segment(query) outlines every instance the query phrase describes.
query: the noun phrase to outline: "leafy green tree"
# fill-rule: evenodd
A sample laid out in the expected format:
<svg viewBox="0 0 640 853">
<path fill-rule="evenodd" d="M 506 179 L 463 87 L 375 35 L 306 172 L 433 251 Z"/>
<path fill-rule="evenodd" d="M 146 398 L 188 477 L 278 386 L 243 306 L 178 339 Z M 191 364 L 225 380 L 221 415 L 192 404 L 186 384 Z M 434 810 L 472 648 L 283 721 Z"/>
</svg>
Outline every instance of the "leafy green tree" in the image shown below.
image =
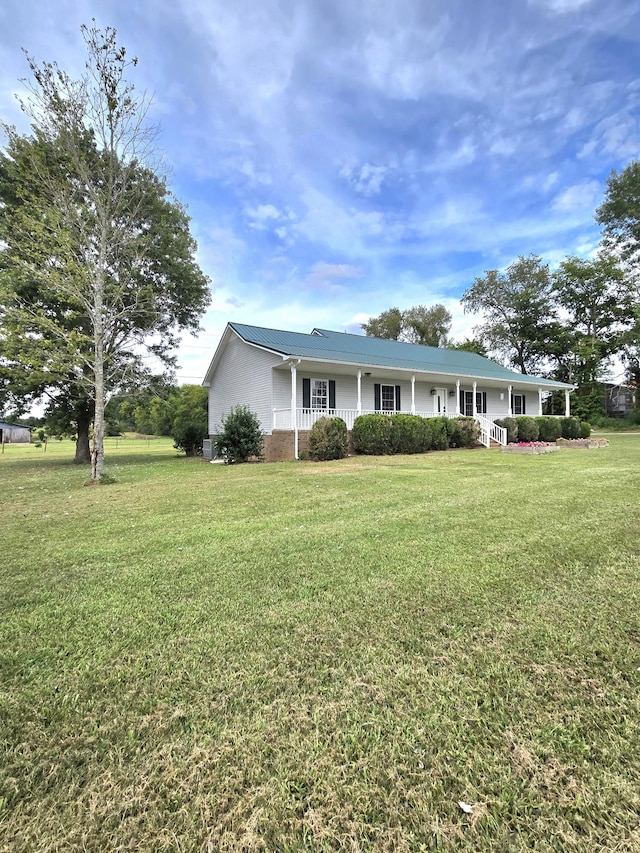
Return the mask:
<svg viewBox="0 0 640 853">
<path fill-rule="evenodd" d="M 366 336 L 376 337 L 438 347 L 445 347 L 449 345 L 448 335 L 450 330 L 452 319 L 450 312 L 441 304 L 437 304 L 431 307 L 420 305 L 401 311 L 396 307 L 384 311 L 377 317 L 371 319 L 366 323 L 360 325 Z"/>
<path fill-rule="evenodd" d="M 371 318 L 368 322 L 361 324 L 366 336 L 395 340 L 399 339 L 401 335 L 403 326 L 402 313 L 399 308 L 394 307 L 382 312 L 378 317 Z"/>
<path fill-rule="evenodd" d="M 142 359 L 144 347 L 171 368 L 178 330 L 198 329 L 198 320 L 209 301 L 208 281 L 194 260 L 196 245 L 189 232 L 189 217 L 148 164 L 153 154 L 153 136 L 146 124 L 147 99 L 138 97 L 124 75 L 131 64 L 113 29 L 81 28 L 88 51 L 87 72 L 74 81 L 53 62 L 39 66 L 29 57 L 33 81 L 22 107 L 32 120 L 31 136 L 20 136 L 13 127 L 2 125 L 9 142 L 0 157 L 0 298 L 1 390 L 7 396 L 27 395 L 82 402 L 94 419 L 91 480 L 101 481 L 104 462 L 105 405 L 110 391 L 145 375 Z"/>
<path fill-rule="evenodd" d="M 565 317 L 564 332 L 556 341 L 563 341 L 564 351 L 559 349 L 557 356 L 558 367 L 555 372 L 557 378 L 577 384 L 576 398 L 572 406 L 581 417 L 588 418 L 604 413 L 604 399 L 601 384 L 612 356 L 623 348 L 625 334 L 633 325 L 633 306 L 626 276 L 616 258 L 610 255 L 601 255 L 590 261 L 568 256 L 553 275 L 555 298 Z"/>
<path fill-rule="evenodd" d="M 449 343 L 448 348 L 456 350 L 464 351 L 478 354 L 484 357 L 489 357 L 485 346 L 480 340 L 473 338 L 475 339 L 466 339 L 459 343 Z"/>
<path fill-rule="evenodd" d="M 449 347 L 449 336 L 452 320 L 450 312 L 441 303 L 430 307 L 419 305 L 408 309 L 402 314 L 403 324 L 402 340 L 412 343 L 437 347 Z"/>
<path fill-rule="evenodd" d="M 536 372 L 543 365 L 549 354 L 548 342 L 554 340 L 560 328 L 552 296 L 552 281 L 548 266 L 538 255 L 521 256 L 504 271 L 490 270 L 481 277 L 477 277 L 469 289 L 463 294 L 462 303 L 465 311 L 482 313 L 485 321 L 474 329 L 478 338 L 488 351 L 493 352 L 524 373 Z"/>
<path fill-rule="evenodd" d="M 170 433 L 174 440 L 174 447 L 182 451 L 188 456 L 199 455 L 202 451 L 203 440 L 208 436 L 208 390 L 198 385 L 184 385 L 171 394 L 170 401 L 173 416 Z"/>
<path fill-rule="evenodd" d="M 612 171 L 607 181 L 604 200 L 596 211 L 596 221 L 603 226 L 605 246 L 622 258 L 637 262 L 640 249 L 640 160 L 633 160 L 620 172 Z"/>
</svg>

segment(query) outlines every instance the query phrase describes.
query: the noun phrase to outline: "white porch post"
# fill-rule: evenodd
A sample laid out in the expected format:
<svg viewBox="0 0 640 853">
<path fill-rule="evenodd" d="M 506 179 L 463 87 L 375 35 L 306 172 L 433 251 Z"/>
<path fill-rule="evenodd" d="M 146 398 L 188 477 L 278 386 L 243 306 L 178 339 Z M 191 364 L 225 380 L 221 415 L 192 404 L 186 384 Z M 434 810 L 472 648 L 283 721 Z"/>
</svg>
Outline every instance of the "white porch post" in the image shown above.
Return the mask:
<svg viewBox="0 0 640 853">
<path fill-rule="evenodd" d="M 539 405 L 538 408 L 538 415 L 542 417 L 543 411 L 543 404 L 542 399 L 543 391 L 540 387 L 538 390 Z"/>
<path fill-rule="evenodd" d="M 357 370 L 357 412 L 359 416 L 361 413 L 361 384 L 362 374 L 361 370 Z"/>
<path fill-rule="evenodd" d="M 298 460 L 298 454 L 299 442 L 297 421 L 296 402 L 297 369 L 297 368 L 298 362 L 290 362 L 291 376 L 291 415 L 293 423 L 294 437 L 294 458 Z"/>
<path fill-rule="evenodd" d="M 415 375 L 412 375 L 411 380 L 411 393 L 412 397 L 411 402 L 411 413 L 415 415 Z"/>
<path fill-rule="evenodd" d="M 509 385 L 507 390 L 508 400 L 508 417 L 512 417 L 513 416 L 512 405 L 512 385 Z"/>
<path fill-rule="evenodd" d="M 569 389 L 565 389 L 565 417 L 569 417 L 570 415 L 570 391 Z"/>
<path fill-rule="evenodd" d="M 477 383 L 474 379 L 473 386 L 473 403 L 472 410 L 474 415 L 478 414 L 477 409 Z"/>
<path fill-rule="evenodd" d="M 455 412 L 458 417 L 461 414 L 460 407 L 460 379 L 456 379 L 456 408 Z"/>
</svg>

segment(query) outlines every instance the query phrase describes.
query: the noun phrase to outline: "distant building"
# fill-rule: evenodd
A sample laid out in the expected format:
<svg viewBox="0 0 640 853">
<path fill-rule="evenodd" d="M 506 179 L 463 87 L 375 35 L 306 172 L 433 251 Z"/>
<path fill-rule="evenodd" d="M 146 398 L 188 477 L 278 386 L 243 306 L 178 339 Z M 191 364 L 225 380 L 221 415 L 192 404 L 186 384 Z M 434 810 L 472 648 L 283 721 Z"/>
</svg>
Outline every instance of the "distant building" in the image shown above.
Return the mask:
<svg viewBox="0 0 640 853">
<path fill-rule="evenodd" d="M 605 396 L 606 412 L 609 417 L 617 417 L 622 418 L 627 414 L 635 410 L 637 389 L 633 386 L 620 384 L 605 383 Z"/>
<path fill-rule="evenodd" d="M 31 443 L 31 431 L 29 427 L 21 425 L 9 423 L 0 419 L 0 443 Z"/>
</svg>

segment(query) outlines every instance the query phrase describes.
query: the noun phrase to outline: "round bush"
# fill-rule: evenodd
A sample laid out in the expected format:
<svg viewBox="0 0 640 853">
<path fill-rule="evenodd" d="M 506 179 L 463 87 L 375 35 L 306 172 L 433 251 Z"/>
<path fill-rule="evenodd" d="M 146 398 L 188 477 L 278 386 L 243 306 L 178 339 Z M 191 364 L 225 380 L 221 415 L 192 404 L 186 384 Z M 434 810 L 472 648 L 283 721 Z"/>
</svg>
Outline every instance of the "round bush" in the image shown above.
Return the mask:
<svg viewBox="0 0 640 853">
<path fill-rule="evenodd" d="M 566 439 L 576 439 L 581 437 L 581 431 L 580 420 L 575 417 L 566 417 L 561 419 L 561 423 L 562 437 Z"/>
<path fill-rule="evenodd" d="M 224 457 L 227 464 L 247 462 L 251 456 L 260 457 L 262 452 L 263 437 L 258 416 L 245 406 L 231 407 L 230 413 L 223 419 L 222 431 L 215 440 L 215 446 L 219 454 Z"/>
<path fill-rule="evenodd" d="M 391 417 L 392 428 L 391 433 L 391 453 L 411 454 L 424 452 L 428 447 L 428 432 L 423 418 L 417 415 L 407 414 L 396 414 Z"/>
<path fill-rule="evenodd" d="M 432 450 L 445 450 L 449 448 L 448 419 L 443 417 L 425 418 L 428 437 L 427 449 Z"/>
<path fill-rule="evenodd" d="M 538 437 L 540 441 L 551 442 L 555 442 L 561 435 L 561 426 L 560 419 L 548 416 L 543 416 L 535 418 L 538 428 L 539 433 Z"/>
<path fill-rule="evenodd" d="M 534 418 L 526 416 L 521 416 L 516 418 L 518 429 L 518 441 L 523 442 L 534 442 L 538 440 L 539 431 L 538 426 Z"/>
<path fill-rule="evenodd" d="M 322 417 L 313 424 L 309 437 L 309 451 L 314 458 L 323 461 L 341 459 L 347 456 L 349 443 L 347 427 L 345 421 L 338 417 Z"/>
<path fill-rule="evenodd" d="M 514 443 L 518 441 L 518 424 L 516 418 L 506 417 L 495 421 L 496 425 L 505 428 L 507 431 L 507 443 Z"/>
<path fill-rule="evenodd" d="M 580 423 L 581 434 L 581 438 L 589 438 L 591 434 L 591 426 L 588 422 L 584 421 Z"/>
<path fill-rule="evenodd" d="M 462 417 L 455 419 L 449 419 L 448 424 L 453 428 L 449 428 L 449 446 L 454 448 L 471 447 L 475 446 L 479 440 L 480 430 L 479 424 L 472 418 Z"/>
<path fill-rule="evenodd" d="M 391 416 L 380 414 L 359 415 L 354 422 L 352 430 L 352 442 L 356 452 L 369 455 L 384 455 L 391 452 L 392 442 L 391 436 L 392 432 Z"/>
</svg>

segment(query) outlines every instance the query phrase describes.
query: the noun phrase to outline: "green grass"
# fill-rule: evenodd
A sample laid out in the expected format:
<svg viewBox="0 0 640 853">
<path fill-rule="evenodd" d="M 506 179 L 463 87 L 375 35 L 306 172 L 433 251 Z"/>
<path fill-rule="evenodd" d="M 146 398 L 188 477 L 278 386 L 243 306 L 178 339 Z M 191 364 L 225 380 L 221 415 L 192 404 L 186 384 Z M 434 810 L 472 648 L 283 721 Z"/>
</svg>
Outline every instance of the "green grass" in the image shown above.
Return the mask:
<svg viewBox="0 0 640 853">
<path fill-rule="evenodd" d="M 640 851 L 640 437 L 619 435 L 604 449 L 522 457 L 481 450 L 434 453 L 422 456 L 226 467 L 177 457 L 168 442 L 147 453 L 112 448 L 106 465 L 116 484 L 85 489 L 86 472 L 49 453 L 8 452 L 0 458 L 3 558 L 0 564 L 0 851 L 613 851 Z M 462 800 L 475 806 L 469 817 L 457 805 Z"/>
</svg>

